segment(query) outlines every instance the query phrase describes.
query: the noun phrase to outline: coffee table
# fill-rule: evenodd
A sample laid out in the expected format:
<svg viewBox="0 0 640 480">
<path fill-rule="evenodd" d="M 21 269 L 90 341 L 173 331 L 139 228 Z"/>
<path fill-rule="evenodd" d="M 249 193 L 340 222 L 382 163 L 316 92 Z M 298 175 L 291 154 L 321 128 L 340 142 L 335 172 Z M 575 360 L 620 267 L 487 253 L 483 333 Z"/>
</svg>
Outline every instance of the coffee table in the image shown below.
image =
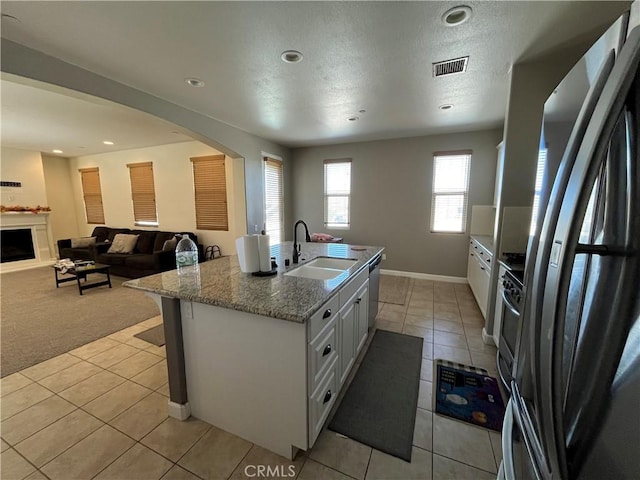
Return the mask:
<svg viewBox="0 0 640 480">
<path fill-rule="evenodd" d="M 63 273 L 61 267 L 53 266 L 55 274 L 56 288 L 59 288 L 60 284 L 68 282 L 76 281 L 80 295 L 83 295 L 83 291 L 89 289 L 107 285 L 112 288 L 110 277 L 110 266 L 102 264 L 93 264 L 91 265 L 70 267 Z M 81 283 L 81 279 L 87 282 L 87 278 L 89 275 L 95 273 L 106 274 L 106 279 L 98 282 L 86 283 Z M 69 276 L 66 278 L 60 278 L 58 274 Z"/>
</svg>

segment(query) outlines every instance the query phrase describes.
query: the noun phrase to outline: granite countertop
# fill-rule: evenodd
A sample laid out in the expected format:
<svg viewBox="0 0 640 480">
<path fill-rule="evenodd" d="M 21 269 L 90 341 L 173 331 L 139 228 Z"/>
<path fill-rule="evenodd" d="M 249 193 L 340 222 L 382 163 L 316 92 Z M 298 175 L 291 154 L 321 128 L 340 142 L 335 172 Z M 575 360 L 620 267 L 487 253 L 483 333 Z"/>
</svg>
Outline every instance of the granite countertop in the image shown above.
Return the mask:
<svg viewBox="0 0 640 480">
<path fill-rule="evenodd" d="M 267 277 L 257 277 L 250 274 L 241 272 L 237 256 L 222 257 L 199 264 L 199 273 L 179 276 L 175 270 L 127 281 L 124 286 L 168 297 L 177 298 L 300 323 L 304 323 L 351 278 L 369 263 L 375 256 L 383 251 L 384 247 L 326 243 L 301 243 L 300 264 L 285 267 L 284 260 L 290 259 L 293 251 L 293 242 L 285 242 L 271 247 L 271 256 L 275 256 L 278 267 L 277 275 Z M 353 259 L 358 260 L 356 264 L 344 273 L 332 280 L 319 280 L 283 275 L 288 271 L 321 256 Z"/>
<path fill-rule="evenodd" d="M 475 240 L 479 243 L 492 255 L 494 254 L 493 237 L 488 235 L 471 235 L 471 238 Z"/>
</svg>

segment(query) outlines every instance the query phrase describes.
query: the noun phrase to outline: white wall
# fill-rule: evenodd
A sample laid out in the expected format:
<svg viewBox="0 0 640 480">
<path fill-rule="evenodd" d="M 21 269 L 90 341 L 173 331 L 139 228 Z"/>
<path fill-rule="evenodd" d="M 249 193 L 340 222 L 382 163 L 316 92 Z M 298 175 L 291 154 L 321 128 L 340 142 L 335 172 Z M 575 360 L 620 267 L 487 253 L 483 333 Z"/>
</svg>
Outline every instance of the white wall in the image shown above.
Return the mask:
<svg viewBox="0 0 640 480">
<path fill-rule="evenodd" d="M 22 188 L 6 187 L 0 187 L 0 203 L 6 206 L 11 205 L 29 206 L 34 207 L 38 205 L 43 206 L 47 206 L 47 196 L 45 186 L 45 180 L 42 162 L 42 158 L 40 152 L 1 147 L 1 179 L 4 181 L 13 181 L 22 182 Z"/>
<path fill-rule="evenodd" d="M 198 235 L 199 242 L 206 246 L 213 244 L 219 245 L 224 255 L 235 254 L 235 238 L 246 233 L 246 219 L 243 160 L 226 158 L 229 232 L 201 230 L 196 230 L 194 191 L 191 157 L 220 154 L 220 152 L 199 142 L 194 141 L 160 146 L 79 157 L 71 159 L 71 175 L 75 198 L 77 223 L 80 234 L 89 235 L 95 226 L 86 223 L 79 168 L 99 167 L 106 226 L 141 229 L 134 223 L 128 163 L 153 161 L 157 213 L 159 226 L 148 229 L 168 231 L 191 231 Z"/>
<path fill-rule="evenodd" d="M 56 241 L 60 239 L 75 238 L 79 236 L 79 232 L 75 212 L 76 210 L 73 187 L 70 174 L 70 162 L 68 158 L 61 157 L 49 156 L 42 154 L 42 161 L 48 206 L 52 208 L 49 216 L 49 220 L 54 244 L 54 251 L 57 256 L 57 245 Z"/>
</svg>

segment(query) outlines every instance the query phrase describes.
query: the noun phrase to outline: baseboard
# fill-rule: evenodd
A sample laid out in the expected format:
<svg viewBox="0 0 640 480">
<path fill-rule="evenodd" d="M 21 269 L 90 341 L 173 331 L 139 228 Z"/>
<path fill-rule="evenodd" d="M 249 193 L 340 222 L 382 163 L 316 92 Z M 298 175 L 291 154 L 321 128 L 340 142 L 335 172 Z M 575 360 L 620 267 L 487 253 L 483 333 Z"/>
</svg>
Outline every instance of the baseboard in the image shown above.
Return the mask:
<svg viewBox="0 0 640 480">
<path fill-rule="evenodd" d="M 493 336 L 488 334 L 486 330 L 487 329 L 483 327 L 482 332 L 482 339 L 483 343 L 489 345 L 498 347 L 495 344 L 495 342 Z"/>
<path fill-rule="evenodd" d="M 459 277 L 438 275 L 428 274 L 413 272 L 408 272 L 392 270 L 381 269 L 381 274 L 389 275 L 394 276 L 402 276 L 412 278 L 435 281 L 462 284 L 468 284 L 466 277 Z"/>
<path fill-rule="evenodd" d="M 12 261 L 4 264 L 0 267 L 0 274 L 38 268 L 52 265 L 56 263 L 57 259 L 50 259 L 52 260 L 34 261 L 26 261 L 24 263 L 17 265 L 11 265 Z M 22 263 L 20 262 L 15 262 L 16 263 Z"/>
<path fill-rule="evenodd" d="M 170 401 L 168 403 L 168 415 L 173 418 L 175 418 L 182 421 L 185 420 L 191 416 L 190 406 L 189 403 L 184 404 L 180 404 Z"/>
</svg>

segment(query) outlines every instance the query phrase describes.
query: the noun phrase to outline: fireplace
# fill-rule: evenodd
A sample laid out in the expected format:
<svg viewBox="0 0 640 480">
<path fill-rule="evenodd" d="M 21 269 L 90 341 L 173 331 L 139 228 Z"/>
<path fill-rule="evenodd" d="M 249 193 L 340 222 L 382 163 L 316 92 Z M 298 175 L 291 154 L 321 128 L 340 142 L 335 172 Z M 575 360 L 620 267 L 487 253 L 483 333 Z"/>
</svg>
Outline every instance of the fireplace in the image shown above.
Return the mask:
<svg viewBox="0 0 640 480">
<path fill-rule="evenodd" d="M 12 262 L 32 259 L 36 258 L 31 228 L 23 228 L 19 229 L 4 229 L 0 230 L 0 263 Z"/>
</svg>

